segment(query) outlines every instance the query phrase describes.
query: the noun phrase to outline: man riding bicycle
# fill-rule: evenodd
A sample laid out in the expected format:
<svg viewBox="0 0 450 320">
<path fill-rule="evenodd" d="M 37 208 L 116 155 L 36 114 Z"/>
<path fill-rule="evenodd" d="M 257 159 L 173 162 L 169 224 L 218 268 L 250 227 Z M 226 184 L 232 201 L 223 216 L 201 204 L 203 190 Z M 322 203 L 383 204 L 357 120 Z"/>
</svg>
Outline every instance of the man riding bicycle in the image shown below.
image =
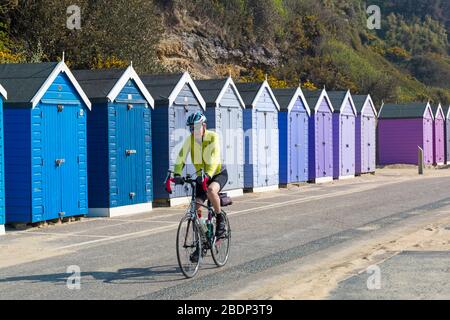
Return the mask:
<svg viewBox="0 0 450 320">
<path fill-rule="evenodd" d="M 219 238 L 225 233 L 225 222 L 221 212 L 221 205 L 219 193 L 225 186 L 228 181 L 228 174 L 226 169 L 221 160 L 221 147 L 219 136 L 217 133 L 206 129 L 206 118 L 204 114 L 200 112 L 196 112 L 188 117 L 186 123 L 190 130 L 191 135 L 187 137 L 183 144 L 183 146 L 178 155 L 174 168 L 174 179 L 175 184 L 183 184 L 181 175 L 188 153 L 190 153 L 192 162 L 197 172 L 203 169 L 205 176 L 202 182 L 202 177 L 198 177 L 197 182 L 198 188 L 196 188 L 196 208 L 201 217 L 201 205 L 208 199 L 212 204 L 216 218 L 216 237 Z M 207 192 L 202 188 L 202 184 L 207 185 Z"/>
</svg>

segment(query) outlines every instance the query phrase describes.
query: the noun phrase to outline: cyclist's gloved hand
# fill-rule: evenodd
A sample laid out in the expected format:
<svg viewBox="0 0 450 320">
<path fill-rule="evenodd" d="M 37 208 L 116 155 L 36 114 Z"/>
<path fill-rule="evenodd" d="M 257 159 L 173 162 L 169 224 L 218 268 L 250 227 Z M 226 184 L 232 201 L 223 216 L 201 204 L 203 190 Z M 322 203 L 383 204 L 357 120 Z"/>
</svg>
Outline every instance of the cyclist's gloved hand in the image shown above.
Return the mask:
<svg viewBox="0 0 450 320">
<path fill-rule="evenodd" d="M 180 175 L 176 174 L 174 176 L 174 183 L 177 185 L 182 185 L 184 183 L 182 177 Z"/>
</svg>

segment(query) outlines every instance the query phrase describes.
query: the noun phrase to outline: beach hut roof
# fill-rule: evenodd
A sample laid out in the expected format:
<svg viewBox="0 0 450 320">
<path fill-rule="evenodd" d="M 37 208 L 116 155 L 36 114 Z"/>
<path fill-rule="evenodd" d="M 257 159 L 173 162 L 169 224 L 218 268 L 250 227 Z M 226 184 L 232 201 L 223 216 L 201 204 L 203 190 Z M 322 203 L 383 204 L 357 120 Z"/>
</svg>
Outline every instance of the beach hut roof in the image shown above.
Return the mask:
<svg viewBox="0 0 450 320">
<path fill-rule="evenodd" d="M 91 109 L 91 103 L 79 84 L 65 63 L 63 61 L 59 62 L 31 63 L 9 64 L 0 64 L 0 81 L 8 93 L 8 104 L 30 105 L 33 109 L 36 106 L 60 73 L 65 73 L 75 88 L 77 92 L 87 107 Z"/>
<path fill-rule="evenodd" d="M 429 103 L 417 102 L 416 103 L 402 104 L 384 104 L 379 113 L 379 118 L 384 119 L 396 119 L 417 118 L 422 118 L 428 110 L 430 110 L 434 119 L 434 114 L 431 108 Z"/>
<path fill-rule="evenodd" d="M 267 89 L 277 109 L 280 110 L 280 106 L 269 85 L 267 81 L 260 83 L 239 83 L 236 85 L 239 92 L 246 107 L 250 108 L 254 108 L 264 90 Z"/>
<path fill-rule="evenodd" d="M 4 97 L 4 99 L 7 99 L 7 92 L 5 88 L 4 90 L 4 88 L 0 83 L 0 95 Z"/>
<path fill-rule="evenodd" d="M 334 110 L 334 112 L 340 112 L 345 105 L 345 103 L 349 98 L 351 106 L 351 107 L 355 116 L 357 113 L 357 111 L 352 98 L 351 94 L 349 90 L 345 91 L 327 91 L 328 96 L 333 106 Z"/>
<path fill-rule="evenodd" d="M 442 117 L 445 118 L 444 110 L 442 108 L 441 104 L 437 104 L 435 105 L 431 105 L 431 109 L 433 113 L 433 116 L 436 118 L 439 112 L 440 114 L 441 112 Z"/>
<path fill-rule="evenodd" d="M 227 88 L 230 86 L 235 93 L 237 97 L 242 108 L 245 108 L 245 104 L 234 82 L 231 77 L 226 78 L 222 79 L 197 80 L 196 79 L 195 83 L 205 101 L 207 106 L 217 106 L 220 102 L 226 92 Z"/>
<path fill-rule="evenodd" d="M 296 88 L 289 88 L 273 89 L 273 92 L 280 106 L 280 111 L 286 111 L 290 112 L 294 106 L 299 96 L 302 101 L 309 116 L 311 112 L 305 97 L 300 87 Z"/>
<path fill-rule="evenodd" d="M 314 112 L 320 107 L 320 104 L 323 99 L 326 99 L 330 108 L 331 112 L 334 112 L 334 109 L 325 89 L 320 90 L 306 91 L 304 95 L 305 95 L 306 100 L 310 109 Z"/>
<path fill-rule="evenodd" d="M 373 111 L 375 115 L 377 115 L 377 111 L 374 104 L 370 94 L 366 95 L 353 95 L 352 98 L 355 105 L 355 107 L 358 113 L 359 114 L 363 113 L 364 109 L 367 105 L 367 102 L 369 102 L 369 104 Z"/>
<path fill-rule="evenodd" d="M 154 99 L 156 104 L 168 104 L 170 107 L 174 103 L 177 97 L 185 85 L 188 84 L 203 109 L 206 107 L 206 103 L 188 72 L 172 74 L 146 75 L 140 77 L 142 81 Z"/>
<path fill-rule="evenodd" d="M 75 70 L 73 73 L 78 80 L 87 95 L 91 101 L 109 101 L 111 102 L 115 100 L 125 85 L 130 79 L 134 80 L 138 88 L 150 106 L 154 108 L 154 100 L 153 98 L 141 80 L 132 66 L 130 66 L 126 69 L 89 70 Z"/>
</svg>

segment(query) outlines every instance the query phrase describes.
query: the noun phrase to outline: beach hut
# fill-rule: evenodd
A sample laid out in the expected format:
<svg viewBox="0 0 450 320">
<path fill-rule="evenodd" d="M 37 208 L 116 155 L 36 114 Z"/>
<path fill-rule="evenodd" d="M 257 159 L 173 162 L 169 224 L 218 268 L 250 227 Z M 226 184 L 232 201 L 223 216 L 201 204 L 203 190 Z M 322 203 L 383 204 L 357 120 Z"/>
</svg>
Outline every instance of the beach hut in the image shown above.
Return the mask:
<svg viewBox="0 0 450 320">
<path fill-rule="evenodd" d="M 433 148 L 433 153 L 434 159 L 433 163 L 437 165 L 441 165 L 445 164 L 445 115 L 440 104 L 434 106 L 430 106 L 433 112 L 434 119 L 433 136 L 434 141 Z"/>
<path fill-rule="evenodd" d="M 445 145 L 446 163 L 449 164 L 450 164 L 450 106 L 447 106 L 447 107 L 443 109 L 445 116 Z"/>
<path fill-rule="evenodd" d="M 308 181 L 308 146 L 309 124 L 309 119 L 311 112 L 302 91 L 300 87 L 295 88 L 279 89 L 272 90 L 280 106 L 280 111 L 278 120 L 279 126 L 279 169 L 280 185 L 284 186 L 290 183 L 300 182 L 304 182 Z"/>
<path fill-rule="evenodd" d="M 245 105 L 231 77 L 225 79 L 211 80 L 204 80 L 194 81 L 206 103 L 207 128 L 215 131 L 220 135 L 222 147 L 222 152 L 221 154 L 223 163 L 226 167 L 228 174 L 228 184 L 223 188 L 231 196 L 238 196 L 243 194 L 244 180 L 244 163 L 243 130 L 243 112 Z"/>
<path fill-rule="evenodd" d="M 7 99 L 7 91 L 0 84 L 0 235 L 5 234 L 5 226 L 4 228 L 5 220 L 5 193 L 4 172 L 4 150 L 3 127 L 3 101 Z"/>
<path fill-rule="evenodd" d="M 355 132 L 357 112 L 351 95 L 349 90 L 347 91 L 328 91 L 327 94 L 334 108 L 333 119 L 333 175 L 334 179 L 339 179 L 354 178 L 355 174 Z"/>
<path fill-rule="evenodd" d="M 181 74 L 155 75 L 151 75 L 141 76 L 141 79 L 155 101 L 155 106 L 152 112 L 152 151 L 154 204 L 174 206 L 187 203 L 190 199 L 188 196 L 190 191 L 182 186 L 175 186 L 172 194 L 168 194 L 163 183 L 169 169 L 173 170 L 177 156 L 186 138 L 190 134 L 189 130 L 186 126 L 186 120 L 189 115 L 198 111 L 205 112 L 206 104 L 198 89 L 190 75 L 186 72 Z M 194 174 L 195 170 L 194 166 L 188 157 L 183 174 Z"/>
<path fill-rule="evenodd" d="M 104 216 L 109 217 L 151 211 L 153 194 L 152 187 L 151 130 L 151 110 L 154 105 L 154 100 L 131 65 L 126 69 L 94 70 L 84 70 L 74 71 L 74 75 L 93 105 L 87 121 L 88 149 L 88 184 L 89 216 Z"/>
<path fill-rule="evenodd" d="M 73 216 L 86 215 L 88 209 L 86 147 L 86 111 L 92 107 L 90 102 L 64 61 L 57 63 L 9 64 L 0 64 L 0 81 L 8 93 L 8 99 L 4 105 L 5 188 L 6 194 L 6 223 L 31 223 Z"/>
<path fill-rule="evenodd" d="M 353 95 L 352 97 L 357 111 L 356 126 L 356 137 L 355 172 L 357 175 L 375 172 L 376 166 L 376 131 L 377 111 L 370 95 Z"/>
<path fill-rule="evenodd" d="M 418 147 L 422 148 L 424 153 L 424 163 L 427 165 L 433 165 L 433 125 L 434 117 L 429 103 L 411 103 L 407 104 L 384 104 L 380 111 L 378 119 L 378 154 L 379 164 L 383 165 L 396 164 L 418 164 Z"/>
<path fill-rule="evenodd" d="M 244 177 L 244 188 L 250 191 L 257 192 L 268 191 L 278 189 L 279 185 L 279 146 L 278 114 L 280 107 L 267 81 L 260 83 L 238 83 L 237 87 L 245 104 L 246 108 L 244 111 L 244 148 L 245 152 Z"/>
<path fill-rule="evenodd" d="M 305 97 L 311 110 L 310 124 L 309 129 L 309 180 L 316 183 L 328 182 L 333 180 L 333 128 L 332 117 L 334 110 L 330 100 L 325 89 L 321 90 L 309 91 L 305 91 Z"/>
</svg>

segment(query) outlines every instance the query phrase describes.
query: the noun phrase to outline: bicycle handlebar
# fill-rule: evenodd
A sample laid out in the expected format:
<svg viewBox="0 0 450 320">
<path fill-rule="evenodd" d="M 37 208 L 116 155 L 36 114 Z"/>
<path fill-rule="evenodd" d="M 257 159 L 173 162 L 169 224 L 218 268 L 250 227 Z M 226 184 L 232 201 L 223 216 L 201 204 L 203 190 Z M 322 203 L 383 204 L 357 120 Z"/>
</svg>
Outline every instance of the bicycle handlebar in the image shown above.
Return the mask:
<svg viewBox="0 0 450 320">
<path fill-rule="evenodd" d="M 172 177 L 173 172 L 170 170 L 168 170 L 168 173 L 164 182 L 166 191 L 170 194 L 172 194 L 172 192 L 171 183 L 175 183 L 175 178 Z M 201 169 L 194 173 L 197 174 L 201 171 L 202 183 L 202 187 L 204 191 L 207 191 L 207 183 L 209 179 L 208 178 L 204 173 L 203 169 Z M 185 177 L 181 177 L 181 183 L 182 185 L 186 183 L 190 184 L 192 186 L 195 182 L 196 184 L 196 179 L 192 179 L 190 174 L 189 176 L 189 174 Z M 198 174 L 197 177 L 199 177 Z"/>
</svg>

